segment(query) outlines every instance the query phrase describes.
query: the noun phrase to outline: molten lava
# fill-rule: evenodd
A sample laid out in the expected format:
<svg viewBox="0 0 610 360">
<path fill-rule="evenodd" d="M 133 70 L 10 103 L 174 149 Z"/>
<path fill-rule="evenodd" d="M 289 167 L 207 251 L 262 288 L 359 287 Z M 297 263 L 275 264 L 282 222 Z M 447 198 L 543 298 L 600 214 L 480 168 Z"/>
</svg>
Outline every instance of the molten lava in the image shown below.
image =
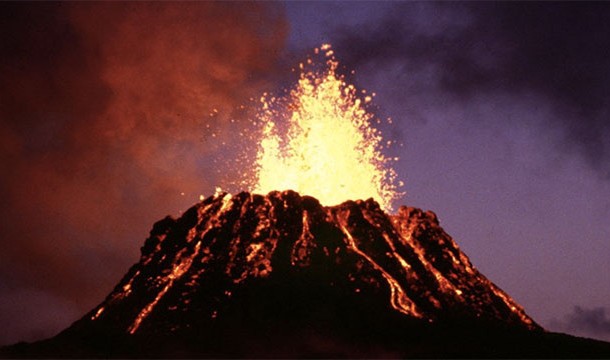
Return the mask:
<svg viewBox="0 0 610 360">
<path fill-rule="evenodd" d="M 276 190 L 293 190 L 316 198 L 326 205 L 335 205 L 347 200 L 373 198 L 379 202 L 382 208 L 389 211 L 393 200 L 399 196 L 395 183 L 396 175 L 390 164 L 392 160 L 381 153 L 383 147 L 381 132 L 371 125 L 372 116 L 363 105 L 371 101 L 371 95 L 359 99 L 355 86 L 346 83 L 343 76 L 337 75 L 338 64 L 329 45 L 323 45 L 320 49 L 325 52 L 325 70 L 315 70 L 316 64 L 310 59 L 300 66 L 301 72 L 298 84 L 284 101 L 288 103 L 287 110 L 277 110 L 277 98 L 262 97 L 263 111 L 259 117 L 264 127 L 256 162 L 257 181 L 252 191 L 259 193 L 266 193 Z M 287 124 L 282 132 L 283 121 Z"/>
</svg>

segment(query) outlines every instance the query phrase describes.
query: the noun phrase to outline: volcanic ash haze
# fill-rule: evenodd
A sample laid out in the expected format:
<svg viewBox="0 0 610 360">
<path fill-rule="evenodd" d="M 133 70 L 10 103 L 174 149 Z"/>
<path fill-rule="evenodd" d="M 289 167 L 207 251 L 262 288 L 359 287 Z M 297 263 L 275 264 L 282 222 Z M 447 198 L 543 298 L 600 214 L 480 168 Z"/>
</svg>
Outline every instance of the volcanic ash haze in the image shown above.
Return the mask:
<svg viewBox="0 0 610 360">
<path fill-rule="evenodd" d="M 12 324 L 0 333 L 0 344 L 51 336 L 100 301 L 133 261 L 141 238 L 148 230 L 151 222 L 169 213 L 175 214 L 191 206 L 203 189 L 212 189 L 219 183 L 210 160 L 220 149 L 218 145 L 230 132 L 231 120 L 252 118 L 234 110 L 250 98 L 257 97 L 269 86 L 268 79 L 278 72 L 277 60 L 287 29 L 280 7 L 271 3 L 203 2 L 4 2 L 0 4 L 0 70 L 0 173 L 0 193 L 5 204 L 0 210 L 0 276 L 2 323 Z M 39 309 L 41 302 L 50 309 L 47 313 Z M 214 129 L 215 138 L 204 126 Z M 217 116 L 207 116 L 216 108 Z"/>
</svg>

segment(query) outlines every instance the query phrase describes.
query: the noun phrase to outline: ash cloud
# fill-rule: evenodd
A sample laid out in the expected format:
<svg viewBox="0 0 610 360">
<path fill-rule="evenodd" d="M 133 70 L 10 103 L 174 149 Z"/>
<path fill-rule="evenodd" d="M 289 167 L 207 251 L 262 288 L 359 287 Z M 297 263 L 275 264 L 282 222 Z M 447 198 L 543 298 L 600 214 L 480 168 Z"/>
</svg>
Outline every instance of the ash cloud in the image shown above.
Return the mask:
<svg viewBox="0 0 610 360">
<path fill-rule="evenodd" d="M 610 179 L 610 147 L 606 144 L 610 133 L 610 25 L 610 6 L 605 3 L 509 3 L 405 3 L 391 6 L 379 21 L 343 30 L 334 44 L 347 68 L 395 68 L 396 76 L 392 80 L 400 83 L 402 73 L 419 73 L 427 78 L 416 90 L 427 92 L 436 98 L 464 102 L 480 95 L 497 95 L 508 94 L 526 99 L 533 95 L 538 103 L 549 104 L 554 110 L 554 119 L 548 119 L 547 127 L 552 131 L 560 129 L 563 137 L 557 141 L 559 150 L 580 153 L 601 176 Z"/>
<path fill-rule="evenodd" d="M 0 212 L 2 251 L 0 255 L 1 311 L 10 311 L 10 304 L 23 293 L 45 293 L 66 316 L 56 320 L 66 326 L 74 313 L 82 314 L 102 299 L 138 255 L 138 250 L 152 223 L 172 211 L 183 210 L 195 202 L 199 194 L 211 192 L 218 179 L 209 157 L 222 151 L 219 145 L 231 128 L 231 119 L 248 116 L 235 110 L 269 87 L 277 58 L 283 47 L 287 28 L 282 9 L 274 4 L 197 2 L 191 3 L 4 3 L 0 5 L 0 118 L 0 194 L 4 202 Z M 26 328 L 11 321 L 5 328 L 4 335 Z M 40 305 L 34 301 L 20 306 L 30 310 Z M 14 340 L 13 336 L 0 336 L 0 344 Z"/>
<path fill-rule="evenodd" d="M 603 307 L 585 308 L 578 306 L 574 306 L 573 311 L 565 316 L 563 320 L 553 320 L 550 324 L 550 328 L 559 331 L 575 333 L 582 336 L 598 338 L 603 340 L 610 341 L 610 317 L 608 316 L 607 309 Z"/>
</svg>

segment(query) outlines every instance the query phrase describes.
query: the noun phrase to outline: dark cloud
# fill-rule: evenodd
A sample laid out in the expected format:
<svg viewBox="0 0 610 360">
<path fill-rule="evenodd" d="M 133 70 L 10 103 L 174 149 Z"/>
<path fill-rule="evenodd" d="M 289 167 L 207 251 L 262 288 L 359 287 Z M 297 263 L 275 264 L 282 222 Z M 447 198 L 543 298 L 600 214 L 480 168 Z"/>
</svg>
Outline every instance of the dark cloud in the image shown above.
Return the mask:
<svg viewBox="0 0 610 360">
<path fill-rule="evenodd" d="M 506 93 L 524 97 L 533 94 L 555 109 L 555 118 L 548 126 L 561 128 L 566 135 L 560 147 L 578 151 L 602 174 L 610 177 L 610 147 L 606 144 L 610 134 L 610 11 L 610 5 L 602 2 L 563 2 L 559 3 L 531 2 L 416 3 L 398 4 L 390 8 L 386 16 L 380 21 L 343 30 L 335 45 L 344 63 L 353 68 L 368 66 L 377 68 L 396 66 L 398 72 L 410 74 L 431 71 L 433 75 L 419 91 L 429 91 L 435 97 L 451 96 L 455 100 L 466 100 L 479 95 Z M 393 81 L 402 81 L 397 76 Z"/>
<path fill-rule="evenodd" d="M 566 315 L 563 320 L 553 320 L 550 325 L 551 328 L 557 331 L 564 331 L 601 339 L 610 340 L 610 318 L 607 314 L 606 309 L 602 307 L 593 308 L 589 309 L 578 306 L 574 306 L 572 313 Z"/>
<path fill-rule="evenodd" d="M 281 9 L 272 4 L 199 2 L 185 3 L 142 2 L 128 3 L 1 3 L 0 11 L 0 192 L 3 202 L 0 212 L 0 275 L 2 312 L 9 308 L 7 304 L 24 293 L 44 293 L 59 303 L 65 299 L 85 310 L 103 297 L 138 255 L 138 249 L 153 222 L 169 213 L 190 206 L 200 194 L 212 191 L 217 179 L 210 158 L 223 150 L 219 145 L 234 129 L 229 120 L 248 115 L 235 110 L 266 89 L 278 55 L 283 46 L 286 28 Z M 21 327 L 5 324 L 5 334 Z"/>
</svg>

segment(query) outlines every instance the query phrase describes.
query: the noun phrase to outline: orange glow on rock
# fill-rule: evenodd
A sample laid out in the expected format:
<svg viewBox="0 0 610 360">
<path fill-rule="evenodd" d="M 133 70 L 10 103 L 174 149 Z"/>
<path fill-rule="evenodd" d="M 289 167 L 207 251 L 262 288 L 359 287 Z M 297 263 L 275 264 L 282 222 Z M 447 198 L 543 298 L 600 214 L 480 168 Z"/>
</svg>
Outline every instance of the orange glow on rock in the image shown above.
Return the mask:
<svg viewBox="0 0 610 360">
<path fill-rule="evenodd" d="M 256 182 L 253 192 L 266 193 L 275 190 L 292 190 L 315 197 L 324 205 L 335 205 L 347 200 L 374 198 L 386 212 L 391 210 L 392 202 L 400 195 L 395 184 L 396 175 L 391 166 L 391 159 L 382 154 L 383 144 L 381 133 L 370 124 L 373 117 L 363 105 L 371 101 L 371 96 L 359 97 L 354 86 L 346 83 L 343 76 L 337 75 L 338 62 L 334 58 L 330 45 L 326 44 L 321 47 L 326 59 L 325 69 L 319 72 L 314 69 L 317 65 L 310 59 L 298 67 L 302 70 L 297 84 L 286 99 L 269 98 L 266 94 L 260 99 L 263 111 L 258 118 L 263 125 L 262 134 L 256 162 Z M 275 108 L 279 101 L 288 101 L 287 109 L 282 111 Z M 321 50 L 315 49 L 317 55 Z"/>
</svg>

